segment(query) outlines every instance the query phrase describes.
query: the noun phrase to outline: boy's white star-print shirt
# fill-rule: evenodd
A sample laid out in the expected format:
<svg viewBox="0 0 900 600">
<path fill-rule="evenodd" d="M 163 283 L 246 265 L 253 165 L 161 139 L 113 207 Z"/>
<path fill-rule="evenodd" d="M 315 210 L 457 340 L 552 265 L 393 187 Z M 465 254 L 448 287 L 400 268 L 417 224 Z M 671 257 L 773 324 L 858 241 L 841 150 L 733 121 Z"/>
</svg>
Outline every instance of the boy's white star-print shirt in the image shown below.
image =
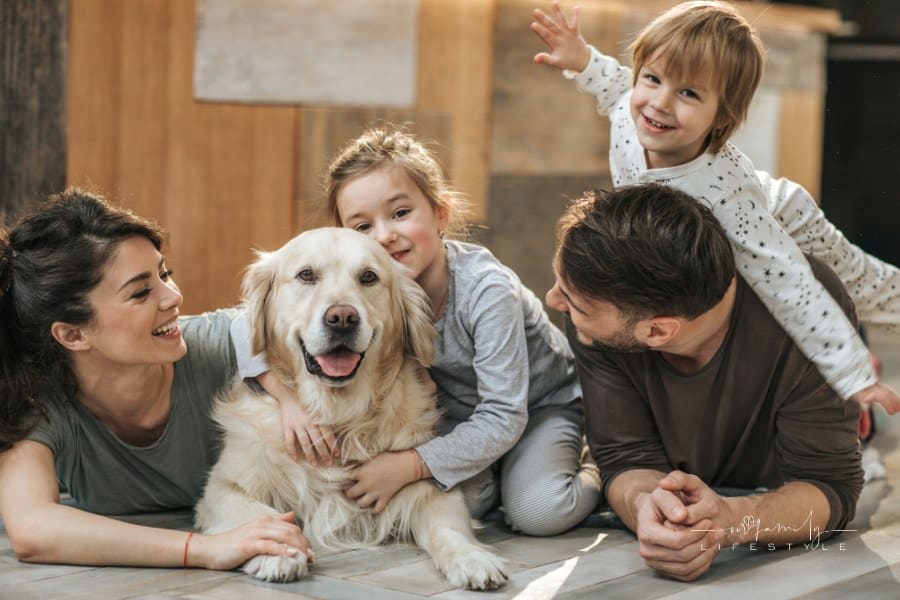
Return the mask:
<svg viewBox="0 0 900 600">
<path fill-rule="evenodd" d="M 611 124 L 609 161 L 614 187 L 651 183 L 670 185 L 692 196 L 710 208 L 723 227 L 733 247 L 738 271 L 805 355 L 815 364 L 831 387 L 845 399 L 877 381 L 867 350 L 856 329 L 839 306 L 814 276 L 801 250 L 770 212 L 763 186 L 749 159 L 730 143 L 715 154 L 705 153 L 690 162 L 670 168 L 649 169 L 630 112 L 632 70 L 592 47 L 589 66 L 580 73 L 565 72 L 566 76 L 574 79 L 579 89 L 596 96 L 598 112 L 608 115 Z"/>
<path fill-rule="evenodd" d="M 845 285 L 854 302 L 857 314 L 861 322 L 881 327 L 894 333 L 900 333 L 900 269 L 864 252 L 861 248 L 851 243 L 826 217 L 811 195 L 802 185 L 785 178 L 775 178 L 765 171 L 756 171 L 767 199 L 768 210 L 804 253 L 812 254 L 830 266 Z"/>
</svg>

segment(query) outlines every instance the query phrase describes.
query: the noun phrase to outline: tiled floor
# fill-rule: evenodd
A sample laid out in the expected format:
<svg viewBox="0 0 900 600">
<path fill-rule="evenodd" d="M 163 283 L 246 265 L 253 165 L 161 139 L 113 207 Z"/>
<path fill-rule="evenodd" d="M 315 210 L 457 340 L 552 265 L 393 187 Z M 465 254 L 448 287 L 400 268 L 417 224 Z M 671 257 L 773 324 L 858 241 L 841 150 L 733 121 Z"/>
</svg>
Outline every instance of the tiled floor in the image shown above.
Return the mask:
<svg viewBox="0 0 900 600">
<path fill-rule="evenodd" d="M 879 413 L 876 445 L 885 459 L 887 478 L 867 484 L 849 534 L 817 545 L 772 551 L 747 547 L 723 550 L 710 571 L 699 581 L 687 585 L 659 577 L 645 567 L 632 534 L 620 530 L 584 527 L 554 538 L 531 538 L 512 535 L 501 524 L 491 523 L 479 536 L 508 560 L 510 579 L 504 590 L 485 594 L 454 589 L 438 574 L 427 555 L 411 546 L 399 545 L 321 556 L 308 579 L 290 584 L 264 584 L 241 574 L 188 570 L 46 566 L 18 563 L 5 536 L 0 535 L 0 599 L 96 598 L 245 600 L 258 598 L 285 599 L 310 598 L 385 600 L 415 598 L 616 598 L 725 598 L 762 597 L 771 600 L 782 598 L 900 598 L 900 442 L 900 416 L 890 419 Z M 883 361 L 884 380 L 900 390 L 900 338 L 874 332 L 871 344 Z M 142 522 L 186 529 L 189 516 L 182 513 L 141 517 Z"/>
</svg>

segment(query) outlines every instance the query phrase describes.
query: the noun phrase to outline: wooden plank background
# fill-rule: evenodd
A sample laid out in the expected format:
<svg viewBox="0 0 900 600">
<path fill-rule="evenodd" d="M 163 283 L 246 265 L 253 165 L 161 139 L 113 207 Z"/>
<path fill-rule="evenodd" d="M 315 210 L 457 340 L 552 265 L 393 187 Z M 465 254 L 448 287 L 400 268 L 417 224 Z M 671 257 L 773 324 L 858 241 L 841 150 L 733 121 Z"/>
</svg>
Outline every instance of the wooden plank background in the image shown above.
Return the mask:
<svg viewBox="0 0 900 600">
<path fill-rule="evenodd" d="M 185 293 L 184 312 L 194 312 L 236 302 L 241 271 L 251 260 L 251 247 L 273 248 L 288 240 L 301 224 L 293 216 L 295 108 L 198 103 L 193 98 L 194 5 L 182 0 L 146 0 L 123 2 L 112 0 L 76 0 L 72 3 L 69 102 L 68 182 L 92 187 L 142 214 L 156 218 L 171 234 L 170 262 Z"/>
<path fill-rule="evenodd" d="M 301 230 L 318 223 L 307 207 L 318 198 L 318 178 L 337 144 L 337 133 L 347 140 L 378 119 L 407 122 L 410 115 L 363 109 L 356 117 L 354 131 L 338 127 L 339 114 L 315 107 L 205 103 L 194 100 L 192 87 L 195 26 L 195 3 L 184 0 L 72 0 L 69 75 L 67 183 L 90 187 L 142 214 L 153 217 L 171 232 L 170 261 L 185 295 L 184 312 L 191 313 L 237 302 L 242 269 L 253 259 L 252 248 L 275 249 Z M 436 136 L 447 147 L 445 164 L 455 185 L 470 195 L 476 218 L 483 219 L 486 187 L 493 9 L 493 0 L 426 0 L 420 9 L 416 112 L 409 114 L 422 121 L 422 136 Z"/>
<path fill-rule="evenodd" d="M 195 97 L 205 100 L 231 102 L 272 102 L 289 103 L 326 102 L 346 106 L 373 105 L 409 108 L 414 104 L 418 11 L 420 0 L 294 0 L 196 0 L 198 18 L 194 75 Z"/>
<path fill-rule="evenodd" d="M 195 100 L 193 87 L 196 21 L 194 1 L 184 0 L 70 0 L 66 166 L 68 183 L 95 188 L 106 196 L 159 221 L 171 234 L 170 262 L 185 294 L 185 314 L 236 303 L 243 269 L 253 258 L 252 248 L 275 249 L 301 230 L 324 223 L 316 209 L 321 199 L 321 176 L 335 150 L 364 128 L 387 121 L 404 126 L 436 148 L 452 184 L 470 197 L 474 220 L 491 228 L 482 238 L 517 271 L 548 269 L 545 254 L 552 252 L 552 238 L 541 256 L 522 251 L 520 232 L 529 226 L 522 219 L 539 218 L 553 234 L 542 202 L 557 207 L 564 197 L 549 188 L 568 176 L 579 185 L 607 185 L 606 128 L 587 96 L 580 97 L 558 74 L 535 67 L 530 60 L 541 44 L 527 28 L 535 5 L 550 7 L 547 0 L 420 0 L 415 105 L 410 110 L 372 106 L 337 108 L 332 106 L 210 103 Z M 796 79 L 782 96 L 778 145 L 779 172 L 818 190 L 822 97 L 815 85 L 797 88 Z M 606 52 L 622 52 L 624 40 L 671 0 L 583 0 L 584 34 Z M 809 55 L 802 39 L 833 26 L 834 11 L 761 7 L 753 3 L 738 3 L 763 28 L 782 31 L 778 54 Z M 542 296 L 545 281 L 536 275 L 522 278 Z"/>
<path fill-rule="evenodd" d="M 66 150 L 65 108 L 66 98 L 66 66 L 69 6 L 67 0 L 4 0 L 0 6 L 0 133 L 0 221 L 5 222 L 15 219 L 23 210 L 48 194 L 60 190 L 65 182 Z"/>
</svg>

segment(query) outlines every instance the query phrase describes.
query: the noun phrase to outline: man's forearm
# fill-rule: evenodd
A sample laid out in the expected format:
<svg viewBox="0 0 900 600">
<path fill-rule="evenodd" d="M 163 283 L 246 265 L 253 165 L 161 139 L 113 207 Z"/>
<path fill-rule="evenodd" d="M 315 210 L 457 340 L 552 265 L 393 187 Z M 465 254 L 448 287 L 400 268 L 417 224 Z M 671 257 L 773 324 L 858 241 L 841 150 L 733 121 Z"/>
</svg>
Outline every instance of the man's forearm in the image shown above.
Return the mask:
<svg viewBox="0 0 900 600">
<path fill-rule="evenodd" d="M 807 482 L 795 481 L 787 484 L 776 490 L 764 494 L 742 497 L 731 497 L 726 499 L 736 520 L 728 534 L 728 544 L 745 544 L 755 542 L 780 545 L 791 543 L 808 543 L 825 534 L 825 529 L 830 518 L 830 506 L 824 493 L 817 487 Z"/>
<path fill-rule="evenodd" d="M 637 522 L 636 513 L 637 500 L 641 495 L 650 493 L 657 487 L 658 483 L 666 474 L 660 471 L 648 469 L 633 469 L 621 473 L 615 476 L 607 489 L 607 501 L 616 514 L 626 525 L 630 530 L 635 531 Z"/>
</svg>

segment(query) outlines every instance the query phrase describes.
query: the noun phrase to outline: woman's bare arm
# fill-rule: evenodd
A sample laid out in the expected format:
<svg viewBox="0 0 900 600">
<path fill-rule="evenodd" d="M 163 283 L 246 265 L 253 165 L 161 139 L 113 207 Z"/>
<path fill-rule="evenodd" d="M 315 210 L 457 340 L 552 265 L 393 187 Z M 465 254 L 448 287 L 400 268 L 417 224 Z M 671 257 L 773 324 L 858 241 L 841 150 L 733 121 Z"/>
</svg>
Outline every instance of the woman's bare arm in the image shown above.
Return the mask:
<svg viewBox="0 0 900 600">
<path fill-rule="evenodd" d="M 0 513 L 17 559 L 27 562 L 72 564 L 165 567 L 181 567 L 184 563 L 188 532 L 135 525 L 60 504 L 53 457 L 49 448 L 38 442 L 25 439 L 0 455 Z M 292 512 L 278 517 L 261 517 L 233 530 L 210 536 L 194 534 L 188 547 L 187 566 L 231 570 L 258 554 L 278 555 L 309 551 L 309 544 L 296 524 Z"/>
</svg>

